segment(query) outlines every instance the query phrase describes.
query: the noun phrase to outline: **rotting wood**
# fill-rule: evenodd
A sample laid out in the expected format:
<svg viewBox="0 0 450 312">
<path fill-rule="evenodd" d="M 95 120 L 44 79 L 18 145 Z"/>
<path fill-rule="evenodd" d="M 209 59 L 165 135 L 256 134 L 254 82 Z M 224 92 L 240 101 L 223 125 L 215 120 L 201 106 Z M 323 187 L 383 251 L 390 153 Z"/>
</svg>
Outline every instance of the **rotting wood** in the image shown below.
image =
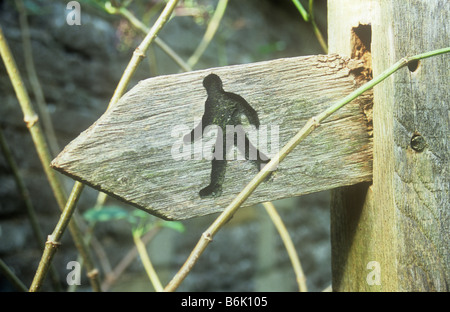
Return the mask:
<svg viewBox="0 0 450 312">
<path fill-rule="evenodd" d="M 279 149 L 312 117 L 355 89 L 357 83 L 353 74 L 361 65 L 354 60 L 336 55 L 320 55 L 284 59 L 241 65 L 237 65 L 153 78 L 142 81 L 125 95 L 94 124 L 66 147 L 62 153 L 52 162 L 52 167 L 78 180 L 165 219 L 184 219 L 221 211 L 248 182 L 256 172 L 254 166 L 245 160 L 229 161 L 221 197 L 200 199 L 198 192 L 210 182 L 211 161 L 206 159 L 175 160 L 173 154 L 183 137 L 195 127 L 203 114 L 206 96 L 202 83 L 204 77 L 213 72 L 222 78 L 224 90 L 241 95 L 257 112 L 260 120 L 260 131 L 267 127 L 268 153 L 270 157 L 277 151 L 272 149 L 277 138 Z M 372 168 L 372 141 L 368 131 L 365 118 L 357 99 L 332 116 L 281 163 L 269 181 L 263 183 L 246 202 L 245 206 L 371 180 Z M 204 139 L 193 144 L 194 156 L 203 149 L 200 145 L 211 147 L 211 140 Z M 278 135 L 272 136 L 272 131 L 278 129 Z"/>
</svg>

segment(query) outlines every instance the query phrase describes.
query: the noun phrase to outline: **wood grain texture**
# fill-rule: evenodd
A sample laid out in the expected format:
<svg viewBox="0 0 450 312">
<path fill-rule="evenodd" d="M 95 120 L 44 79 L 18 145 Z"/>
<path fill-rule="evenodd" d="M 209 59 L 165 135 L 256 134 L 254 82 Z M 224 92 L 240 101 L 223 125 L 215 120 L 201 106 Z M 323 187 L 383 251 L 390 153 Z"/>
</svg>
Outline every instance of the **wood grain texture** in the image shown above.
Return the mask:
<svg viewBox="0 0 450 312">
<path fill-rule="evenodd" d="M 374 138 L 373 185 L 363 184 L 345 187 L 334 193 L 331 215 L 333 286 L 334 291 L 449 291 L 450 274 L 450 214 L 449 139 L 450 135 L 449 106 L 450 59 L 448 54 L 422 60 L 414 73 L 404 68 L 374 88 L 373 134 Z M 374 77 L 392 65 L 401 58 L 448 46 L 450 33 L 449 24 L 450 1 L 404 1 L 386 0 L 358 1 L 328 0 L 330 52 L 352 51 L 352 47 L 343 47 L 342 43 L 351 44 L 351 27 L 356 27 L 360 24 L 370 24 L 372 28 L 371 51 Z M 378 284 L 368 282 L 367 277 L 375 269 L 369 265 L 374 261 L 379 264 L 380 279 Z M 411 139 L 419 132 L 426 146 L 421 152 L 412 148 Z M 339 29 L 343 33 L 334 33 L 335 24 Z"/>
<path fill-rule="evenodd" d="M 406 68 L 395 74 L 374 90 L 375 101 L 374 120 L 374 137 L 380 137 L 374 143 L 374 199 L 375 209 L 386 216 L 385 225 L 392 237 L 392 251 L 395 255 L 393 265 L 396 271 L 394 288 L 401 291 L 449 291 L 450 279 L 450 174 L 449 170 L 450 150 L 449 145 L 450 131 L 449 112 L 450 94 L 448 90 L 450 83 L 450 56 L 446 54 L 422 60 L 415 71 L 411 72 Z M 374 74 L 378 73 L 406 55 L 413 55 L 449 46 L 450 30 L 448 21 L 450 17 L 450 2 L 445 0 L 427 1 L 393 1 L 381 1 L 380 14 L 374 24 L 373 51 L 373 64 Z M 415 133 L 420 133 L 426 143 L 426 147 L 422 152 L 412 149 L 411 140 Z"/>
<path fill-rule="evenodd" d="M 355 89 L 355 78 L 350 69 L 360 66 L 347 58 L 336 55 L 323 55 L 283 59 L 243 65 L 237 65 L 153 78 L 142 81 L 125 95 L 95 123 L 67 146 L 64 150 L 52 163 L 52 167 L 78 180 L 165 219 L 184 219 L 221 211 L 242 189 L 257 172 L 254 166 L 245 160 L 229 160 L 221 197 L 201 199 L 198 193 L 200 189 L 208 185 L 210 180 L 211 160 L 201 159 L 175 160 L 172 155 L 173 149 L 182 140 L 182 136 L 190 132 L 203 115 L 206 93 L 202 85 L 203 78 L 213 72 L 221 77 L 225 91 L 239 94 L 257 111 L 261 125 L 268 127 L 268 141 L 272 143 L 271 129 L 278 127 L 279 149 L 312 117 Z M 269 181 L 264 182 L 245 203 L 246 206 L 266 201 L 289 197 L 371 180 L 372 168 L 372 142 L 367 130 L 365 117 L 357 99 L 327 120 L 282 162 Z M 277 150 L 271 150 L 269 143 L 268 153 L 271 157 Z M 208 139 L 203 139 L 203 146 L 208 145 Z"/>
<path fill-rule="evenodd" d="M 393 240 L 386 236 L 389 232 L 385 232 L 379 221 L 384 217 L 375 208 L 373 204 L 373 194 L 370 182 L 364 182 L 359 184 L 333 189 L 330 210 L 330 226 L 332 257 L 332 285 L 333 291 L 384 291 L 389 284 L 385 279 L 394 275 L 387 271 L 393 261 L 387 257 L 391 255 L 388 242 Z M 359 0 L 355 1 L 337 0 L 328 1 L 328 37 L 329 51 L 334 53 L 347 54 L 364 61 L 366 68 L 372 69 L 371 52 L 371 30 L 374 16 L 378 14 L 379 7 L 377 1 Z M 367 283 L 366 279 L 371 270 L 367 269 L 367 265 L 372 261 L 377 261 L 380 265 L 382 271 L 383 283 Z M 373 108 L 373 91 L 365 95 L 371 98 L 366 102 L 371 103 L 370 112 Z M 369 119 L 372 120 L 372 113 L 368 113 Z"/>
</svg>

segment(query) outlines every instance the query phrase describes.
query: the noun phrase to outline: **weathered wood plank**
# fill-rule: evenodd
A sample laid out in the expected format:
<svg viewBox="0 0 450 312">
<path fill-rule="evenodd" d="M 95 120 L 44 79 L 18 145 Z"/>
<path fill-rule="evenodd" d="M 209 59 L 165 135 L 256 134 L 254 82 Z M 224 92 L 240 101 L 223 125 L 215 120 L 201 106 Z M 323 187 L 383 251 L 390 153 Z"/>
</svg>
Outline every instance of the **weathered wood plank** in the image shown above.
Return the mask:
<svg viewBox="0 0 450 312">
<path fill-rule="evenodd" d="M 62 153 L 52 162 L 52 167 L 89 185 L 128 202 L 155 215 L 168 219 L 183 219 L 221 211 L 257 172 L 254 166 L 245 160 L 228 161 L 222 196 L 214 198 L 200 198 L 199 191 L 210 183 L 211 160 L 203 159 L 175 160 L 172 152 L 177 151 L 183 136 L 193 129 L 204 113 L 206 93 L 201 81 L 211 72 L 221 77 L 225 91 L 236 93 L 241 96 L 256 110 L 261 124 L 260 130 L 267 126 L 268 155 L 272 156 L 277 150 L 272 148 L 278 139 L 280 149 L 310 118 L 355 89 L 355 78 L 351 70 L 359 66 L 355 61 L 335 55 L 290 58 L 243 65 L 230 66 L 174 75 L 153 78 L 142 81 L 121 98 L 118 104 L 110 109 L 94 124 L 66 147 Z M 332 116 L 283 161 L 269 181 L 264 182 L 247 201 L 245 205 L 299 195 L 370 180 L 372 172 L 371 160 L 372 156 L 371 140 L 366 125 L 366 119 L 359 106 L 359 101 L 355 101 Z M 193 143 L 195 153 L 201 152 L 201 143 L 210 148 L 213 140 L 204 138 Z M 271 136 L 272 129 L 278 129 L 278 136 Z"/>
</svg>

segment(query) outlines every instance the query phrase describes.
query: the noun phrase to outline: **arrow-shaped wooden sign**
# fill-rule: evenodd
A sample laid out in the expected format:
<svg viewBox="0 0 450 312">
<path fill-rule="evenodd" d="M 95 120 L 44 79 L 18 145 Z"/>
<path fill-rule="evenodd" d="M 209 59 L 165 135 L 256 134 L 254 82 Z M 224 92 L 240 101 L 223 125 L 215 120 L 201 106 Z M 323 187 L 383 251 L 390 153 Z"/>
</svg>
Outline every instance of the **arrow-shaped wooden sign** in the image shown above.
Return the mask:
<svg viewBox="0 0 450 312">
<path fill-rule="evenodd" d="M 184 219 L 221 211 L 234 198 L 259 170 L 308 120 L 357 88 L 355 74 L 362 65 L 356 61 L 336 55 L 316 56 L 290 58 L 249 64 L 223 67 L 152 78 L 142 81 L 127 93 L 89 128 L 67 146 L 52 163 L 52 167 L 82 182 L 157 216 L 167 219 Z M 305 194 L 370 180 L 372 175 L 372 143 L 365 114 L 361 108 L 362 100 L 357 99 L 332 116 L 287 157 L 272 174 L 245 202 L 246 206 L 257 203 Z"/>
</svg>

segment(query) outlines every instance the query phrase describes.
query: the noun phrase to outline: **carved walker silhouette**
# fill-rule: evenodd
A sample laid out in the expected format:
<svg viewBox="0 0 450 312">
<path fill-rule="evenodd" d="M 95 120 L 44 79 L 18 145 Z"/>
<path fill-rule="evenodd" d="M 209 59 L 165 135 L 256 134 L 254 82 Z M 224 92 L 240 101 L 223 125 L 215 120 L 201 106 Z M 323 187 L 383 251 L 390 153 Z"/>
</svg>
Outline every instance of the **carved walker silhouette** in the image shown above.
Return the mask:
<svg viewBox="0 0 450 312">
<path fill-rule="evenodd" d="M 216 197 L 221 195 L 227 164 L 226 155 L 229 149 L 234 145 L 245 155 L 245 159 L 253 162 L 259 170 L 271 160 L 251 144 L 242 126 L 241 116 L 245 115 L 250 123 L 258 129 L 260 124 L 257 112 L 247 103 L 245 99 L 236 94 L 223 91 L 221 78 L 213 73 L 204 78 L 203 83 L 208 95 L 205 105 L 205 110 L 201 122 L 188 134 L 183 139 L 185 143 L 193 142 L 202 136 L 205 128 L 210 125 L 214 125 L 218 126 L 218 133 L 213 152 L 212 167 L 211 171 L 210 184 L 199 192 L 200 197 Z M 237 143 L 237 138 L 244 138 L 245 144 Z M 249 155 L 254 155 L 256 155 L 256 159 L 250 159 Z M 233 144 L 228 143 L 233 141 Z"/>
</svg>

